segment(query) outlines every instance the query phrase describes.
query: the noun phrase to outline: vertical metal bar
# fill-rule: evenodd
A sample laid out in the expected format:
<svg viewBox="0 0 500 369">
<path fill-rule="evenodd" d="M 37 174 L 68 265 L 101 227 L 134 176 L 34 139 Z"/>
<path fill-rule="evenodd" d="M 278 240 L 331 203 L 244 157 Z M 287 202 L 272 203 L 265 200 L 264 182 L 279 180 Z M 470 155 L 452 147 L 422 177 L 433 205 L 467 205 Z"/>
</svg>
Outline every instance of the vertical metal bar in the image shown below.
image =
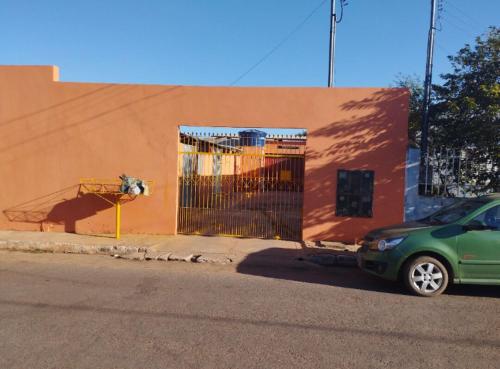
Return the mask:
<svg viewBox="0 0 500 369">
<path fill-rule="evenodd" d="M 186 159 L 186 170 L 183 174 L 184 178 L 183 184 L 185 193 L 185 205 L 183 210 L 184 214 L 183 217 L 184 217 L 183 221 L 184 233 L 188 233 L 189 222 L 191 217 L 189 215 L 191 211 L 193 199 L 193 183 L 194 183 L 192 179 L 193 165 L 192 145 L 191 132 L 187 133 L 186 134 L 187 148 L 186 153 L 188 151 L 192 154 L 184 154 Z"/>
<path fill-rule="evenodd" d="M 277 239 L 281 237 L 281 231 L 280 227 L 279 218 L 281 198 L 281 181 L 280 177 L 281 165 L 281 159 L 279 156 L 275 156 L 275 170 L 276 186 L 276 190 L 275 210 L 273 214 L 273 221 L 275 225 L 275 238 Z"/>
<path fill-rule="evenodd" d="M 235 156 L 234 164 L 234 168 L 232 173 L 231 180 L 229 196 L 228 201 L 228 209 L 227 213 L 229 222 L 229 226 L 227 229 L 227 234 L 233 234 L 235 218 L 232 215 L 235 210 L 235 198 L 237 194 L 237 176 L 241 169 L 241 151 L 238 151 L 239 155 Z M 240 145 L 241 143 L 238 139 L 235 143 L 237 150 L 240 150 Z"/>
<path fill-rule="evenodd" d="M 265 194 L 263 198 L 266 205 L 264 210 L 263 210 L 265 222 L 263 226 L 263 231 L 266 238 L 272 238 L 272 233 L 270 225 L 270 216 L 272 208 L 272 179 L 271 175 L 272 162 L 272 158 L 268 157 L 266 160 L 266 167 L 264 175 L 265 187 Z M 274 151 L 274 138 L 272 141 L 273 149 Z"/>
<path fill-rule="evenodd" d="M 225 225 L 227 210 L 227 202 L 229 198 L 230 193 L 230 189 L 232 177 L 232 172 L 233 174 L 235 169 L 234 166 L 234 161 L 230 160 L 235 156 L 226 156 L 226 168 L 223 191 L 223 195 L 221 199 L 221 206 L 222 210 L 221 223 L 222 227 L 221 229 L 221 233 L 225 233 Z M 233 153 L 230 150 L 229 154 Z M 234 149 L 229 149 L 232 150 Z"/>
<path fill-rule="evenodd" d="M 199 157 L 199 142 L 194 131 L 191 138 L 193 143 L 193 161 L 192 159 L 193 166 L 193 170 L 191 175 L 192 179 L 192 186 L 193 198 L 189 214 L 190 218 L 189 225 L 189 233 L 194 233 L 196 230 L 196 225 L 198 217 L 198 197 L 199 191 L 198 187 L 199 183 L 199 172 L 200 168 Z"/>
<path fill-rule="evenodd" d="M 222 189 L 223 175 L 224 171 L 223 164 L 223 156 L 220 148 L 217 148 L 217 166 L 218 164 L 217 173 L 217 178 L 214 184 L 214 191 L 212 204 L 213 208 L 214 220 L 214 229 L 216 234 L 219 234 L 220 214 L 220 210 L 218 206 Z"/>
<path fill-rule="evenodd" d="M 291 212 L 293 213 L 293 220 L 292 231 L 294 240 L 299 240 L 299 236 L 298 234 L 299 230 L 299 226 L 297 220 L 299 217 L 298 210 L 299 208 L 297 203 L 296 188 L 295 182 L 298 174 L 298 168 L 297 170 L 298 161 L 298 157 L 294 157 L 292 160 L 292 164 L 291 183 L 291 194 L 292 208 Z M 294 150 L 298 156 L 298 149 Z"/>
<path fill-rule="evenodd" d="M 214 184 L 216 188 L 213 195 L 214 196 L 213 200 L 214 226 L 214 230 L 216 234 L 220 233 L 219 227 L 220 221 L 219 222 L 220 213 L 219 206 L 218 206 L 222 189 L 222 183 L 224 170 L 223 163 L 223 157 L 221 152 L 219 148 L 217 148 L 217 152 L 218 158 L 217 156 L 218 170 L 218 177 Z"/>
<path fill-rule="evenodd" d="M 185 206 L 183 210 L 184 214 L 183 217 L 183 221 L 184 233 L 189 233 L 189 224 L 191 217 L 191 211 L 193 199 L 193 183 L 192 179 L 193 165 L 192 143 L 193 144 L 191 137 L 191 132 L 188 132 L 186 138 L 188 150 L 191 154 L 185 154 L 184 158 L 187 158 L 186 163 L 187 168 L 184 174 L 183 173 L 184 178 L 183 185 L 185 188 L 185 193 L 187 192 L 185 199 Z"/>
<path fill-rule="evenodd" d="M 181 176 L 183 168 L 182 167 L 181 152 L 183 152 L 184 151 L 182 145 L 182 137 L 180 132 L 179 135 L 179 140 L 177 144 L 178 145 L 177 160 L 178 163 L 177 167 L 178 169 L 176 174 L 177 176 L 178 198 L 177 221 L 177 232 L 180 233 L 181 225 L 181 218 L 182 200 L 183 196 L 182 195 L 182 187 Z"/>
<path fill-rule="evenodd" d="M 258 237 L 263 237 L 263 233 L 264 215 L 262 211 L 262 195 L 264 188 L 264 183 L 263 179 L 265 168 L 265 156 L 268 149 L 267 144 L 267 136 L 266 136 L 263 149 L 261 153 L 260 162 L 260 167 L 258 173 L 258 184 L 256 196 L 256 215 L 258 222 L 257 227 Z"/>
<path fill-rule="evenodd" d="M 199 143 L 199 139 L 196 132 L 194 132 L 192 137 L 195 150 L 193 156 L 193 163 L 195 163 L 195 167 L 192 174 L 193 180 L 193 191 L 194 195 L 193 202 L 190 213 L 190 233 L 194 233 L 196 230 L 196 225 L 198 221 L 199 205 L 199 186 L 200 160 L 199 149 L 200 151 Z"/>
<path fill-rule="evenodd" d="M 203 158 L 201 154 L 202 146 L 201 135 L 198 133 L 196 133 L 197 143 L 197 156 L 196 154 L 197 162 L 196 187 L 197 193 L 197 199 L 195 208 L 196 214 L 196 219 L 197 221 L 195 227 L 195 232 L 199 233 L 200 227 L 200 220 L 202 220 L 202 216 L 201 214 L 202 210 L 201 206 L 202 202 L 202 186 L 201 184 L 203 172 Z"/>
<path fill-rule="evenodd" d="M 194 161 L 197 160 L 196 148 L 191 131 L 188 141 L 190 142 L 190 154 L 187 154 L 190 159 L 188 163 L 189 170 L 187 174 L 188 175 L 189 185 L 188 189 L 189 193 L 189 205 L 187 206 L 185 215 L 186 217 L 185 222 L 186 230 L 187 234 L 192 232 L 191 227 L 192 222 L 193 222 L 195 201 L 196 187 L 195 176 L 195 172 L 197 169 L 197 162 Z"/>
<path fill-rule="evenodd" d="M 251 153 L 251 149 L 249 148 L 248 154 L 246 157 L 245 163 L 246 167 L 245 168 L 244 174 L 245 180 L 244 178 L 243 194 L 242 201 L 243 201 L 244 213 L 245 217 L 247 217 L 249 213 L 248 208 L 247 193 L 249 185 L 250 180 L 249 179 L 249 173 L 251 166 L 252 157 Z M 240 232 L 239 234 L 241 237 L 247 228 L 249 226 L 243 222 L 241 222 L 240 227 Z M 249 138 L 246 138 L 247 142 L 247 146 L 249 143 Z"/>
<path fill-rule="evenodd" d="M 115 237 L 118 241 L 119 240 L 121 236 L 120 231 L 121 233 L 121 206 L 120 199 L 118 199 L 115 204 L 116 214 L 115 236 Z"/>
<path fill-rule="evenodd" d="M 287 140 L 286 142 L 287 137 L 285 136 L 283 143 L 283 147 L 284 157 L 282 158 L 283 164 L 283 176 L 284 174 L 283 183 L 283 197 L 282 202 L 283 210 L 281 214 L 280 213 L 282 227 L 282 231 L 281 238 L 286 239 L 287 238 L 288 228 L 289 225 L 287 221 L 287 217 L 289 216 L 288 209 L 288 188 L 287 190 L 288 182 L 288 160 L 289 160 L 288 156 L 289 150 L 287 147 Z"/>
<path fill-rule="evenodd" d="M 187 203 L 185 198 L 189 195 L 186 194 L 186 170 L 184 166 L 185 162 L 185 153 L 179 155 L 181 162 L 181 187 L 182 185 L 181 195 L 182 197 L 180 201 L 181 208 L 179 209 L 180 213 L 180 219 L 179 223 L 181 227 L 179 232 L 184 233 L 185 231 L 185 217 L 186 209 L 189 203 L 189 199 Z M 186 165 L 189 169 L 189 162 L 187 162 Z M 182 151 L 185 152 L 184 147 L 185 146 L 181 146 L 183 147 Z"/>
<path fill-rule="evenodd" d="M 253 202 L 254 224 L 254 237 L 260 237 L 260 226 L 261 218 L 260 213 L 258 207 L 258 201 L 260 189 L 260 181 L 261 171 L 263 167 L 263 159 L 265 151 L 265 138 L 264 140 L 264 146 L 260 149 L 259 154 L 257 161 L 258 163 L 258 167 L 255 172 L 255 185 L 253 193 Z"/>
<path fill-rule="evenodd" d="M 190 218 L 189 214 L 191 210 L 193 193 L 191 177 L 192 169 L 192 154 L 183 154 L 182 156 L 186 161 L 186 170 L 183 174 L 183 187 L 185 195 L 183 213 L 183 232 L 188 234 L 188 223 Z M 192 148 L 191 144 L 192 144 L 189 134 L 186 138 L 187 144 L 187 151 L 191 152 Z"/>
<path fill-rule="evenodd" d="M 233 177 L 236 169 L 235 164 L 235 160 L 236 156 L 228 156 L 226 178 L 224 190 L 224 195 L 222 204 L 222 208 L 224 209 L 222 218 L 223 222 L 223 229 L 222 233 L 227 233 L 226 228 L 226 222 L 228 221 L 227 214 L 229 213 L 228 209 L 228 205 L 231 193 L 233 189 L 232 188 Z M 233 157 L 233 160 L 229 159 Z"/>
<path fill-rule="evenodd" d="M 232 147 L 230 154 L 234 155 L 230 157 L 233 159 L 228 160 L 228 167 L 226 188 L 227 194 L 225 194 L 224 204 L 225 214 L 225 218 L 230 212 L 230 204 L 233 192 L 234 192 L 234 177 L 237 170 L 237 158 L 236 153 L 237 151 L 236 142 L 234 142 L 231 147 Z"/>
<path fill-rule="evenodd" d="M 248 197 L 248 204 L 250 219 L 250 226 L 248 232 L 245 236 L 254 236 L 255 228 L 255 215 L 253 207 L 254 207 L 254 201 L 255 181 L 256 171 L 258 163 L 258 148 L 255 148 L 254 154 L 251 158 L 251 162 L 250 183 Z"/>
<path fill-rule="evenodd" d="M 178 202 L 178 233 L 182 233 L 183 224 L 182 223 L 184 202 L 184 185 L 183 180 L 184 168 L 183 164 L 184 164 L 183 156 L 184 148 L 182 141 L 182 137 L 180 133 L 179 136 L 180 142 L 178 143 L 179 147 L 178 160 L 178 166 L 179 170 L 178 177 L 179 197 Z"/>
<path fill-rule="evenodd" d="M 282 183 L 281 173 L 282 169 L 282 159 L 281 156 L 278 160 L 278 169 L 277 173 L 278 183 L 278 191 L 277 193 L 278 197 L 276 218 L 277 229 L 278 227 L 277 236 L 280 240 L 282 236 L 281 211 L 282 213 L 282 197 L 283 199 L 282 188 L 283 184 Z M 283 142 L 282 135 L 280 135 L 281 140 L 281 144 Z"/>
<path fill-rule="evenodd" d="M 240 155 L 235 156 L 234 167 L 231 179 L 230 195 L 228 199 L 228 209 L 227 214 L 230 215 L 233 213 L 235 207 L 234 204 L 234 200 L 236 195 L 237 185 L 237 176 L 241 168 L 241 146 L 239 141 L 236 149 L 240 150 L 239 153 Z M 227 234 L 234 234 L 233 230 L 234 226 L 234 216 L 229 217 L 230 224 L 227 230 Z"/>
<path fill-rule="evenodd" d="M 211 151 L 210 143 L 207 139 L 207 134 L 205 131 L 204 136 L 206 148 L 206 152 L 203 153 L 204 157 L 205 169 L 203 179 L 203 208 L 202 212 L 203 216 L 202 229 L 202 234 L 210 234 L 211 229 L 210 228 L 211 219 L 210 218 L 210 210 L 208 206 L 208 202 L 210 193 L 210 178 L 213 171 L 213 154 Z"/>
<path fill-rule="evenodd" d="M 245 160 L 243 148 L 244 146 L 244 142 L 240 142 L 241 152 L 242 153 L 240 163 L 236 177 L 235 176 L 236 188 L 235 195 L 233 200 L 234 211 L 235 209 L 238 215 L 234 218 L 233 227 L 231 234 L 239 234 L 238 217 L 242 211 L 242 207 L 240 198 L 241 192 L 241 183 L 242 177 L 244 170 L 244 164 Z M 240 140 L 244 140 L 244 138 L 240 138 Z"/>
<path fill-rule="evenodd" d="M 260 187 L 258 203 L 258 212 L 260 221 L 259 225 L 259 229 L 260 237 L 265 238 L 265 230 L 266 216 L 263 210 L 263 206 L 266 186 L 265 178 L 266 168 L 267 163 L 266 162 L 266 154 L 268 150 L 268 139 L 266 138 L 265 146 L 262 159 L 262 168 L 260 173 L 259 184 Z"/>
<path fill-rule="evenodd" d="M 284 233 L 282 238 L 291 239 L 290 231 L 292 227 L 293 222 L 290 222 L 290 219 L 293 219 L 293 213 L 291 209 L 291 200 L 290 196 L 291 194 L 290 190 L 291 182 L 292 171 L 291 164 L 292 166 L 291 159 L 291 155 L 292 150 L 287 148 L 285 151 L 287 156 L 284 160 L 285 160 L 286 181 L 285 186 L 285 192 L 284 211 L 282 215 L 283 219 L 284 229 Z M 288 147 L 288 141 L 287 144 Z"/>
</svg>

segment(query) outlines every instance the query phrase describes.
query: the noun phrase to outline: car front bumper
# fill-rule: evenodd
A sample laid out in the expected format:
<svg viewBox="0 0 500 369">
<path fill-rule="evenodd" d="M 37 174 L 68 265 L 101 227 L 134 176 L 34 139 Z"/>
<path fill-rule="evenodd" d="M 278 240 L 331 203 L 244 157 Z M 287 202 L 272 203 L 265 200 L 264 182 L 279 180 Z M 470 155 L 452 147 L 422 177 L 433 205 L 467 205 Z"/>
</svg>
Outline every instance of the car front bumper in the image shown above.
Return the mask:
<svg viewBox="0 0 500 369">
<path fill-rule="evenodd" d="M 366 246 L 362 246 L 357 253 L 357 263 L 360 269 L 369 273 L 376 275 L 385 279 L 396 281 L 398 278 L 400 262 L 402 255 L 395 249 L 383 252 L 371 250 Z"/>
</svg>

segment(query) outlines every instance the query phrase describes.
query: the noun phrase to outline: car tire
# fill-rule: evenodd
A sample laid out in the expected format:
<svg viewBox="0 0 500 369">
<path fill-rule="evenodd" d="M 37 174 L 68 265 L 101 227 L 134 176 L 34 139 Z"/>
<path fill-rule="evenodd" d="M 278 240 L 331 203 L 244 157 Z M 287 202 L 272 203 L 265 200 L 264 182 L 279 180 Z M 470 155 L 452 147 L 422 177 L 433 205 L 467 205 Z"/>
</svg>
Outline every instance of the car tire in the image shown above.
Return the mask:
<svg viewBox="0 0 500 369">
<path fill-rule="evenodd" d="M 432 297 L 437 296 L 446 290 L 449 280 L 449 275 L 445 266 L 438 259 L 428 256 L 420 256 L 406 263 L 403 270 L 403 280 L 409 291 L 416 295 L 426 297 Z"/>
</svg>

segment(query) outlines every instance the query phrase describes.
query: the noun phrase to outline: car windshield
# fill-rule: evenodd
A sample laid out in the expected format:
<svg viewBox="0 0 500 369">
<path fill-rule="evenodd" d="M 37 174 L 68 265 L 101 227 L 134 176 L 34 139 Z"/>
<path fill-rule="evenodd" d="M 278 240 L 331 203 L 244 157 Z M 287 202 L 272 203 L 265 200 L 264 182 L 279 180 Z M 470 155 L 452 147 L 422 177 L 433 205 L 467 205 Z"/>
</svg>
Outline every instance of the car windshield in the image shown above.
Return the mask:
<svg viewBox="0 0 500 369">
<path fill-rule="evenodd" d="M 433 225 L 440 225 L 449 224 L 455 222 L 460 219 L 466 216 L 485 204 L 487 202 L 476 199 L 471 200 L 463 200 L 443 208 L 434 213 L 429 216 L 419 220 L 420 222 Z"/>
</svg>

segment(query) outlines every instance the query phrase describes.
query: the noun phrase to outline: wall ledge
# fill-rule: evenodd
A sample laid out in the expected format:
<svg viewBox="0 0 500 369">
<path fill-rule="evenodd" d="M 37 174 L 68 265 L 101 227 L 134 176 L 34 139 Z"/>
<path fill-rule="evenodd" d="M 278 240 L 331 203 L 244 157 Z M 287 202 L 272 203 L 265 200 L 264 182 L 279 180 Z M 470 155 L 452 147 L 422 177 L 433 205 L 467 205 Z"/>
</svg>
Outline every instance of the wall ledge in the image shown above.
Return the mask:
<svg viewBox="0 0 500 369">
<path fill-rule="evenodd" d="M 48 82 L 59 82 L 59 67 L 51 65 L 42 65 L 38 66 L 32 65 L 0 65 L 0 78 L 9 78 L 32 79 L 34 78 Z"/>
</svg>

